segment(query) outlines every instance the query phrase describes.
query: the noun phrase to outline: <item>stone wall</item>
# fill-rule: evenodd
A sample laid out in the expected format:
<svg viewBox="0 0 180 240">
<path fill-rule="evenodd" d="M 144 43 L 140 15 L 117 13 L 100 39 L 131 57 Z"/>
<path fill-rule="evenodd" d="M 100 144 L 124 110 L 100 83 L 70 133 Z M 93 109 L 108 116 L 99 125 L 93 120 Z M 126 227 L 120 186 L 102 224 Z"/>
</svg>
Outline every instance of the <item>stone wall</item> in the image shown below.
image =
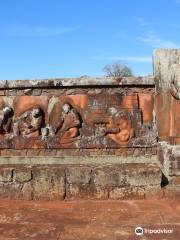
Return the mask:
<svg viewBox="0 0 180 240">
<path fill-rule="evenodd" d="M 109 159 L 104 160 L 104 157 L 100 157 L 76 159 L 68 158 L 62 159 L 50 158 L 42 162 L 42 158 L 37 158 L 32 161 L 27 162 L 27 158 L 23 163 L 21 159 L 12 160 L 13 164 L 2 164 L 0 170 L 0 195 L 7 198 L 34 200 L 63 200 L 86 199 L 132 199 L 137 198 L 141 199 L 147 197 L 160 190 L 161 175 L 161 171 L 156 161 L 157 161 L 155 157 L 147 158 L 142 157 L 135 161 L 130 158 L 125 161 L 121 158 L 111 156 Z M 3 162 L 8 161 L 4 159 Z"/>
<path fill-rule="evenodd" d="M 91 199 L 120 199 L 143 198 L 149 194 L 159 191 L 161 182 L 161 172 L 157 157 L 157 137 L 154 106 L 155 88 L 153 77 L 109 78 L 95 78 L 84 77 L 73 79 L 60 79 L 13 81 L 0 81 L 0 192 L 0 196 L 7 198 L 37 200 L 41 199 L 52 200 Z"/>
<path fill-rule="evenodd" d="M 156 195 L 162 191 L 162 187 L 178 190 L 180 183 L 180 87 L 179 81 L 180 77 L 180 50 L 164 50 L 155 50 L 153 55 L 154 67 L 154 75 L 146 77 L 110 78 L 98 78 L 84 77 L 78 78 L 12 81 L 0 81 L 0 197 L 7 198 L 35 200 L 43 199 L 50 200 L 95 199 L 122 199 L 143 198 Z"/>
<path fill-rule="evenodd" d="M 152 77 L 140 78 L 94 78 L 60 79 L 32 81 L 1 81 L 0 86 L 0 113 L 1 117 L 0 128 L 0 152 L 1 156 L 51 156 L 91 154 L 100 154 L 104 153 L 112 155 L 133 155 L 156 154 L 156 148 L 157 138 L 154 114 L 154 85 Z"/>
</svg>

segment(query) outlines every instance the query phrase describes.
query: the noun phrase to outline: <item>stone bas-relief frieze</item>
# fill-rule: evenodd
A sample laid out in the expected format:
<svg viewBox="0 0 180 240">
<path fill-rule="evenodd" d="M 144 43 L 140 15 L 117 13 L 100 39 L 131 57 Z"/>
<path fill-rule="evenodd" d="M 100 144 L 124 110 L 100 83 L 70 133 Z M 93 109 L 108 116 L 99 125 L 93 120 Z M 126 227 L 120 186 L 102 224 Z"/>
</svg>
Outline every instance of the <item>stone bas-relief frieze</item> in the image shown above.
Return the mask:
<svg viewBox="0 0 180 240">
<path fill-rule="evenodd" d="M 101 98 L 97 95 L 78 94 L 74 95 L 65 95 L 54 98 L 55 100 L 51 101 L 52 97 L 48 97 L 24 96 L 19 96 L 6 102 L 0 111 L 0 131 L 1 141 L 0 148 L 7 148 L 21 149 L 30 148 L 110 148 L 133 147 L 148 147 L 156 144 L 156 133 L 152 119 L 152 109 L 144 111 L 144 106 L 143 97 L 148 104 L 152 105 L 152 98 L 146 94 L 139 96 L 136 94 L 131 94 L 101 95 Z M 11 102 L 11 106 L 6 105 Z"/>
<path fill-rule="evenodd" d="M 100 122 L 96 121 L 95 121 L 94 125 L 95 131 L 94 130 L 94 135 L 98 137 L 108 137 L 119 144 L 128 142 L 133 136 L 134 134 L 134 130 L 132 126 L 132 121 L 131 119 L 126 112 L 116 112 L 116 116 L 112 117 L 112 116 L 106 121 L 101 120 Z M 114 107 L 114 111 L 118 111 L 115 109 Z"/>
<path fill-rule="evenodd" d="M 59 108 L 59 110 L 57 113 L 53 113 L 54 108 L 50 117 L 50 125 L 49 132 L 50 137 L 58 136 L 60 145 L 61 144 L 66 144 L 75 142 L 80 134 L 79 130 L 81 126 L 81 121 L 80 116 L 77 110 L 69 103 L 65 103 L 61 104 L 60 102 L 57 102 L 54 107 L 55 108 Z"/>
<path fill-rule="evenodd" d="M 25 112 L 15 119 L 13 125 L 13 133 L 15 137 L 17 137 L 21 135 L 25 137 L 37 137 L 41 135 L 41 129 L 43 126 L 44 118 L 43 114 L 44 116 L 43 110 L 39 107 L 40 108 L 37 107 Z"/>
<path fill-rule="evenodd" d="M 11 132 L 12 122 L 13 116 L 14 114 L 13 109 L 7 106 L 5 107 L 4 108 L 0 110 L 0 134 L 2 135 L 7 134 Z"/>
</svg>

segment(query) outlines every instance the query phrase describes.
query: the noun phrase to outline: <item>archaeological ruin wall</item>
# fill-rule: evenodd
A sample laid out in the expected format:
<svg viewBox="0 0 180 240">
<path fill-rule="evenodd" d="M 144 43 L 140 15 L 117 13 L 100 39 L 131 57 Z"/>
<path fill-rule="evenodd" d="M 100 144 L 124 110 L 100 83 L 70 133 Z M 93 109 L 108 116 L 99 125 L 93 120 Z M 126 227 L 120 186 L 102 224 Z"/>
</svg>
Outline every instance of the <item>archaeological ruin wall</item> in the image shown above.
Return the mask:
<svg viewBox="0 0 180 240">
<path fill-rule="evenodd" d="M 154 108 L 154 83 L 152 77 L 132 78 L 92 78 L 62 79 L 35 81 L 2 81 L 0 86 L 1 90 L 0 103 L 1 115 L 0 138 L 1 138 L 0 145 L 1 156 L 41 156 L 60 156 L 64 154 L 71 156 L 81 154 L 90 154 L 94 152 L 101 154 L 101 150 L 104 154 L 127 155 L 156 154 L 156 146 L 157 138 Z"/>
<path fill-rule="evenodd" d="M 95 78 L 87 77 L 63 79 L 0 81 L 0 197 L 6 198 L 35 200 L 44 199 L 50 200 L 91 199 L 119 199 L 144 198 L 161 192 L 163 187 L 178 188 L 180 181 L 180 149 L 179 145 L 180 141 L 179 86 L 179 68 L 180 50 L 156 50 L 153 55 L 154 69 L 154 75 L 145 77 L 103 78 Z"/>
</svg>

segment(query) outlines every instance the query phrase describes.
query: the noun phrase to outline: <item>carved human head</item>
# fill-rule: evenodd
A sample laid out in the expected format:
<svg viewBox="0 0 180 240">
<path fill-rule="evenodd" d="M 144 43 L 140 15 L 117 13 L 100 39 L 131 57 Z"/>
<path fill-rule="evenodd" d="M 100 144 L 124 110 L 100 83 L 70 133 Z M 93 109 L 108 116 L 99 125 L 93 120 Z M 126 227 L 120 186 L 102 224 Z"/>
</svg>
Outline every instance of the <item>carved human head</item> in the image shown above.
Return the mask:
<svg viewBox="0 0 180 240">
<path fill-rule="evenodd" d="M 4 115 L 10 115 L 12 113 L 12 109 L 9 107 L 4 107 L 3 110 Z"/>
<path fill-rule="evenodd" d="M 34 108 L 32 111 L 32 116 L 34 117 L 38 117 L 41 113 L 41 109 L 39 108 Z"/>
<path fill-rule="evenodd" d="M 63 111 L 66 113 L 68 113 L 69 112 L 71 108 L 70 104 L 66 103 L 62 106 Z"/>
</svg>

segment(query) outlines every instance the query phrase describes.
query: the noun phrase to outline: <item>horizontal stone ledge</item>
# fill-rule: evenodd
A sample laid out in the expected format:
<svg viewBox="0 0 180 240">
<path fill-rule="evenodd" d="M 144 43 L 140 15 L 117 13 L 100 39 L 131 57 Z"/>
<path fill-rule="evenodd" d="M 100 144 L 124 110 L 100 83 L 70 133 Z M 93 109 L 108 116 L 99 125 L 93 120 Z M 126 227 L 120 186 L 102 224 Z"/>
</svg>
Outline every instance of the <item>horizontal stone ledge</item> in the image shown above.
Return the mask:
<svg viewBox="0 0 180 240">
<path fill-rule="evenodd" d="M 17 165 L 15 164 L 30 165 L 69 165 L 76 164 L 83 165 L 94 164 L 92 165 L 107 164 L 119 164 L 134 163 L 132 164 L 141 163 L 159 163 L 156 155 L 153 156 L 149 156 L 145 157 L 146 156 L 132 157 L 127 157 L 107 156 L 103 156 L 83 157 L 33 157 L 0 157 L 0 165 Z"/>
<path fill-rule="evenodd" d="M 63 78 L 45 79 L 23 80 L 0 80 L 0 89 L 7 89 L 28 88 L 52 88 L 57 87 L 55 88 L 70 87 L 75 87 L 82 86 L 80 87 L 97 86 L 118 86 L 135 85 L 139 86 L 146 85 L 154 86 L 154 78 L 151 76 L 142 76 L 138 77 L 115 77 L 117 78 L 111 77 L 90 77 L 68 78 Z"/>
</svg>

